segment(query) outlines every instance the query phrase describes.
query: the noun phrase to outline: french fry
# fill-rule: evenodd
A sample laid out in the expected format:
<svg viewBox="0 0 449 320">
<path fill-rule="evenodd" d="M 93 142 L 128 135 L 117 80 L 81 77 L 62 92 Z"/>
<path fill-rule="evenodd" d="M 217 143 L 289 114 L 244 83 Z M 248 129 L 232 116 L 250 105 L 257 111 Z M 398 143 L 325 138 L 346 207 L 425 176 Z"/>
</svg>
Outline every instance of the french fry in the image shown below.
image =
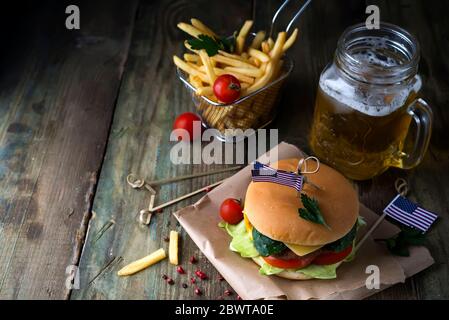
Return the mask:
<svg viewBox="0 0 449 320">
<path fill-rule="evenodd" d="M 197 29 L 199 30 L 204 34 L 210 36 L 214 38 L 218 38 L 216 34 L 209 28 L 203 23 L 200 20 L 193 18 L 190 20 L 192 25 Z"/>
<path fill-rule="evenodd" d="M 283 52 L 282 50 L 285 43 L 286 37 L 286 32 L 280 32 L 272 49 L 270 52 L 270 57 L 273 59 L 279 59 L 281 55 Z"/>
<path fill-rule="evenodd" d="M 250 56 L 254 57 L 261 61 L 262 62 L 269 62 L 270 60 L 270 56 L 259 50 L 251 48 L 249 48 L 248 52 Z"/>
<path fill-rule="evenodd" d="M 277 61 L 273 60 L 267 64 L 266 70 L 264 75 L 256 80 L 246 91 L 247 95 L 258 90 L 262 88 L 267 84 L 269 83 L 272 78 L 273 77 L 276 66 L 276 62 Z"/>
<path fill-rule="evenodd" d="M 187 62 L 197 62 L 201 59 L 200 58 L 199 56 L 195 54 L 185 53 L 183 56 L 184 60 Z"/>
<path fill-rule="evenodd" d="M 246 38 L 253 24 L 253 21 L 249 20 L 248 20 L 243 24 L 242 28 L 241 28 L 236 40 L 236 51 L 239 55 L 240 54 L 244 51 L 243 50 Z"/>
<path fill-rule="evenodd" d="M 261 65 L 261 61 L 254 57 L 250 57 L 248 60 L 248 62 L 249 62 L 255 66 L 258 67 L 262 66 Z"/>
<path fill-rule="evenodd" d="M 257 69 L 256 67 L 247 62 L 223 56 L 219 54 L 215 55 L 216 56 L 211 57 L 211 59 L 223 64 L 236 67 L 243 67 Z"/>
<path fill-rule="evenodd" d="M 269 38 L 268 38 L 267 42 L 270 48 L 270 51 L 274 46 L 274 41 L 271 37 Z"/>
<path fill-rule="evenodd" d="M 238 60 L 246 62 L 246 59 L 240 55 L 238 55 L 232 54 L 222 50 L 218 50 L 219 54 L 229 58 Z"/>
<path fill-rule="evenodd" d="M 209 96 L 214 94 L 213 89 L 212 87 L 208 86 L 206 87 L 199 87 L 196 89 L 196 93 L 199 95 L 204 96 Z"/>
<path fill-rule="evenodd" d="M 189 79 L 191 84 L 196 88 L 197 88 L 197 89 L 202 87 L 203 86 L 202 81 L 200 77 L 196 76 L 189 75 Z"/>
<path fill-rule="evenodd" d="M 179 264 L 178 257 L 178 247 L 179 233 L 175 231 L 171 230 L 173 231 L 170 231 L 169 244 L 169 259 L 170 263 L 174 265 L 178 265 Z"/>
<path fill-rule="evenodd" d="M 198 38 L 198 36 L 202 34 L 202 32 L 193 26 L 189 24 L 182 22 L 181 22 L 177 24 L 178 28 L 190 35 L 196 38 Z"/>
<path fill-rule="evenodd" d="M 244 75 L 240 73 L 227 70 L 219 68 L 214 68 L 214 71 L 217 76 L 219 76 L 225 74 L 230 74 L 236 77 L 240 82 L 244 82 L 250 84 L 254 83 L 254 78 Z M 200 66 L 198 71 L 205 72 L 205 70 L 204 66 Z"/>
<path fill-rule="evenodd" d="M 285 43 L 283 47 L 283 52 L 286 52 L 295 42 L 297 38 L 298 34 L 298 30 L 296 27 L 295 29 L 288 39 Z"/>
<path fill-rule="evenodd" d="M 214 68 L 208 55 L 204 49 L 203 49 L 199 51 L 199 55 L 204 66 L 207 74 L 209 78 L 209 83 L 213 84 L 215 82 L 216 78 L 215 71 L 214 73 Z"/>
<path fill-rule="evenodd" d="M 198 76 L 203 82 L 209 83 L 210 80 L 209 80 L 208 76 L 201 72 L 197 69 L 179 58 L 180 57 L 174 56 L 173 55 L 173 60 L 176 66 L 178 67 L 185 72 L 189 74 L 194 76 Z"/>
<path fill-rule="evenodd" d="M 251 68 L 252 69 L 247 68 L 235 67 L 225 67 L 224 69 L 225 71 L 236 72 L 240 74 L 252 77 L 257 78 L 261 77 L 263 75 L 263 71 L 259 69 L 255 69 Z"/>
<path fill-rule="evenodd" d="M 241 55 L 241 56 L 244 60 L 248 60 L 249 56 L 250 55 L 246 52 L 243 52 Z"/>
<path fill-rule="evenodd" d="M 266 53 L 264 54 L 269 54 L 270 50 L 271 52 L 270 46 L 267 41 L 263 41 L 261 45 L 262 52 Z"/>
<path fill-rule="evenodd" d="M 164 249 L 162 248 L 145 257 L 135 261 L 127 265 L 117 272 L 118 276 L 126 276 L 131 275 L 143 270 L 156 263 L 166 258 L 166 254 Z"/>
<path fill-rule="evenodd" d="M 192 49 L 191 45 L 187 42 L 189 41 L 184 41 L 184 46 L 190 51 L 196 53 L 194 54 L 198 54 L 197 50 Z"/>
<path fill-rule="evenodd" d="M 264 40 L 266 35 L 265 31 L 259 31 L 255 36 L 250 46 L 251 48 L 258 49 L 260 48 L 261 44 Z"/>
</svg>

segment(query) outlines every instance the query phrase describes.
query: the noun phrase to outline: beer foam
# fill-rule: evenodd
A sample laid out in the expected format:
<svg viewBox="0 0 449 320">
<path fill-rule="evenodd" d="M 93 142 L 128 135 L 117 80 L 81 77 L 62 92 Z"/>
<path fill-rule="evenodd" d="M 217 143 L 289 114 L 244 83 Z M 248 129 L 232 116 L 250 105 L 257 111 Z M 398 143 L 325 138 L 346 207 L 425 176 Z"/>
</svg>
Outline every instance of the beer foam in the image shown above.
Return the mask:
<svg viewBox="0 0 449 320">
<path fill-rule="evenodd" d="M 421 84 L 421 80 L 418 76 L 414 85 L 394 93 L 394 97 L 387 104 L 385 100 L 386 94 L 370 94 L 351 85 L 343 79 L 337 74 L 334 66 L 325 71 L 320 80 L 320 87 L 323 91 L 326 94 L 339 102 L 339 104 L 335 105 L 336 111 L 342 113 L 347 113 L 352 112 L 347 107 L 370 116 L 380 117 L 389 115 L 390 114 L 405 104 L 407 99 L 412 91 L 419 91 Z M 365 56 L 365 58 L 371 59 L 375 63 L 381 63 L 370 56 Z M 384 61 L 384 63 L 391 63 L 391 61 Z"/>
</svg>

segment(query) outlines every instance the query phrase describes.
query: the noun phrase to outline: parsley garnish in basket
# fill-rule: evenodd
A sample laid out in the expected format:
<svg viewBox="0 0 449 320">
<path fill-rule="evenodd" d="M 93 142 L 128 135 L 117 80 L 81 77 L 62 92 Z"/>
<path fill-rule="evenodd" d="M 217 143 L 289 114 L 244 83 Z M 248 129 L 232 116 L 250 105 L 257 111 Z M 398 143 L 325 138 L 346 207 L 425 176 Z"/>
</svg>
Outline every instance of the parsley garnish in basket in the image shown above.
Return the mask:
<svg viewBox="0 0 449 320">
<path fill-rule="evenodd" d="M 219 50 L 223 50 L 230 53 L 234 52 L 235 44 L 235 35 L 230 39 L 222 38 L 224 39 L 218 39 L 211 37 L 207 35 L 202 34 L 195 38 L 188 40 L 188 44 L 195 50 L 199 50 L 203 49 L 207 52 L 208 56 L 213 56 L 217 54 Z"/>
<path fill-rule="evenodd" d="M 304 207 L 299 209 L 299 213 L 300 217 L 313 223 L 319 224 L 323 225 L 329 229 L 331 229 L 330 228 L 325 221 L 323 217 L 317 201 L 316 199 L 311 198 L 304 193 L 301 193 L 301 200 Z"/>
</svg>

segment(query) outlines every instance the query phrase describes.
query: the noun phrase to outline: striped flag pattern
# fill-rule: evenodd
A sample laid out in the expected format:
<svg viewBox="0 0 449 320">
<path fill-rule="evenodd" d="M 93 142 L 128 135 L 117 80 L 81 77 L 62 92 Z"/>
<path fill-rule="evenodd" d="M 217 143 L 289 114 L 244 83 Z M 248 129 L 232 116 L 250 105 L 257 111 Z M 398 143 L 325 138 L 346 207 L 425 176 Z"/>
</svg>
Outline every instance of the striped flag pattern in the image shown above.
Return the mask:
<svg viewBox="0 0 449 320">
<path fill-rule="evenodd" d="M 406 198 L 398 194 L 389 205 L 384 209 L 384 213 L 388 216 L 397 221 L 405 225 L 410 227 L 414 227 L 422 231 L 422 232 L 426 232 L 435 221 L 438 217 L 435 213 L 431 212 L 420 207 L 416 204 L 410 201 Z"/>
<path fill-rule="evenodd" d="M 257 182 L 270 182 L 275 183 L 294 188 L 299 192 L 302 190 L 303 182 L 303 176 L 295 173 L 281 170 L 277 170 L 270 167 L 266 165 L 256 161 L 253 166 L 252 173 L 252 181 Z"/>
</svg>

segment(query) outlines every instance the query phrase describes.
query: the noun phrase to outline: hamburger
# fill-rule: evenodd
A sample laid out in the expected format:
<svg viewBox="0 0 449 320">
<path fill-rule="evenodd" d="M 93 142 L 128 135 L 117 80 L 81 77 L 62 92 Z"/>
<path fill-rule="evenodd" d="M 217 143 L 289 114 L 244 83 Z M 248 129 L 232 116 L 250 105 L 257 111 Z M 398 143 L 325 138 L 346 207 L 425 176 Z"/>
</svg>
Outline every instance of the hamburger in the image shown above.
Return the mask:
<svg viewBox="0 0 449 320">
<path fill-rule="evenodd" d="M 273 275 L 293 280 L 324 279 L 331 279 L 336 278 L 336 270 L 343 262 L 352 260 L 354 254 L 353 249 L 358 229 L 363 222 L 359 217 L 359 205 L 357 193 L 349 181 L 337 171 L 321 163 L 318 173 L 304 175 L 309 183 L 305 183 L 300 196 L 294 188 L 270 182 L 251 182 L 247 190 L 244 205 L 244 219 L 237 224 L 233 225 L 223 222 L 219 225 L 224 228 L 232 238 L 230 245 L 231 250 L 237 252 L 244 258 L 250 258 L 261 267 L 259 272 L 264 275 Z M 295 172 L 300 159 L 292 159 L 282 160 L 271 165 L 273 168 L 291 172 Z M 320 215 L 320 220 L 301 213 L 305 210 L 314 211 L 315 215 Z"/>
</svg>

